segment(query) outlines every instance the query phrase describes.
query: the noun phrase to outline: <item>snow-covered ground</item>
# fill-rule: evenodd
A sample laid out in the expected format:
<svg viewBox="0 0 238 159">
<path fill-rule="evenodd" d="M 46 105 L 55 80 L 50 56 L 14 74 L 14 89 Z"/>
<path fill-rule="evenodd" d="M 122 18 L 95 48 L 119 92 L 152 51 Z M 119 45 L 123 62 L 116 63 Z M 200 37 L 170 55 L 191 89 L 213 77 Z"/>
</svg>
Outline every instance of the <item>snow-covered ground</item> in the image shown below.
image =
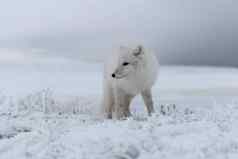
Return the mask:
<svg viewBox="0 0 238 159">
<path fill-rule="evenodd" d="M 180 159 L 231 158 L 238 159 L 238 69 L 226 68 L 196 67 L 162 67 L 158 83 L 154 88 L 154 96 L 156 112 L 152 117 L 147 117 L 140 97 L 136 98 L 132 104 L 133 117 L 123 121 L 103 120 L 97 117 L 97 111 L 100 105 L 100 100 L 102 92 L 102 65 L 96 64 L 70 62 L 70 64 L 42 66 L 38 65 L 6 66 L 0 68 L 1 75 L 0 82 L 0 159 L 73 159 L 169 159 Z"/>
</svg>

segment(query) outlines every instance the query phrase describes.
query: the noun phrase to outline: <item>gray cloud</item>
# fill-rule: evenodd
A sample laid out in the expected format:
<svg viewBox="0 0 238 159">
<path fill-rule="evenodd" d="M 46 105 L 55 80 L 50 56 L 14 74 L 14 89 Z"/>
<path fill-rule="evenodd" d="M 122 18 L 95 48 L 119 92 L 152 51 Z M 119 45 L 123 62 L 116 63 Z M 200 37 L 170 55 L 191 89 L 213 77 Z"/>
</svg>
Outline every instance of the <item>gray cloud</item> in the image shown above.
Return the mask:
<svg viewBox="0 0 238 159">
<path fill-rule="evenodd" d="M 58 1 L 54 0 L 50 1 L 44 0 L 34 2 L 29 0 L 15 1 L 12 0 L 4 2 L 5 4 L 0 6 L 0 14 L 1 23 L 0 36 L 0 47 L 24 50 L 30 54 L 35 54 L 30 50 L 35 49 L 41 50 L 37 54 L 56 56 L 87 58 L 92 59 L 98 59 L 102 58 L 104 53 L 121 44 L 125 44 L 133 42 L 138 43 L 143 43 L 157 52 L 162 63 L 171 64 L 186 64 L 221 65 L 238 66 L 238 2 L 234 0 L 212 0 L 206 1 L 184 0 L 168 1 L 154 0 L 150 1 L 142 0 L 120 1 L 101 0 L 77 1 Z"/>
</svg>

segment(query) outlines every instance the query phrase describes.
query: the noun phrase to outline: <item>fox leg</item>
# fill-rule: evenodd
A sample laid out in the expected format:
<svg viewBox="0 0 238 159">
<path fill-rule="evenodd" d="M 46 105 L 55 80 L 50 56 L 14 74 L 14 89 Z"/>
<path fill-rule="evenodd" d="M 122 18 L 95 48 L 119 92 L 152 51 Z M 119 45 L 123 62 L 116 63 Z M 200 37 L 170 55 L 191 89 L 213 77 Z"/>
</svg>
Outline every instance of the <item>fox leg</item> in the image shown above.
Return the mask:
<svg viewBox="0 0 238 159">
<path fill-rule="evenodd" d="M 126 112 L 128 117 L 130 117 L 132 115 L 130 109 L 130 105 L 132 101 L 135 96 L 136 95 L 127 95 L 127 99 L 128 97 L 127 102 Z"/>
<path fill-rule="evenodd" d="M 149 90 L 146 90 L 141 93 L 146 107 L 148 112 L 148 115 L 151 116 L 151 114 L 155 112 L 154 109 L 154 105 L 152 97 L 151 89 L 147 89 Z"/>
<path fill-rule="evenodd" d="M 131 116 L 130 107 L 131 101 L 133 97 L 129 95 L 125 95 L 125 99 L 124 100 L 125 104 L 124 111 L 124 116 L 126 117 L 130 117 Z"/>
<path fill-rule="evenodd" d="M 102 110 L 103 116 L 107 118 L 108 119 L 112 119 L 113 108 L 114 102 L 113 92 L 111 87 L 108 86 L 104 88 L 104 92 L 103 101 Z"/>
<path fill-rule="evenodd" d="M 127 95 L 121 90 L 117 90 L 115 94 L 115 110 L 116 118 L 118 119 L 122 119 L 130 116 L 131 114 L 129 108 L 130 103 L 131 101 L 131 97 Z"/>
</svg>

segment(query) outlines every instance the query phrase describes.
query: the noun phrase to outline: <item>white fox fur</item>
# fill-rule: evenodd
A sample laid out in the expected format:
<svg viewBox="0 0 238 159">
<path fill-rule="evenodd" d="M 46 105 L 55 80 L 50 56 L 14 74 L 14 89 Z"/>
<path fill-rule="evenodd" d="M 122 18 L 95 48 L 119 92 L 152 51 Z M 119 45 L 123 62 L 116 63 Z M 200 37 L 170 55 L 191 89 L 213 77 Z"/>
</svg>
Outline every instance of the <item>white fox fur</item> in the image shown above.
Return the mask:
<svg viewBox="0 0 238 159">
<path fill-rule="evenodd" d="M 105 64 L 104 71 L 104 90 L 102 107 L 102 111 L 103 115 L 107 118 L 111 118 L 115 115 L 116 118 L 119 119 L 127 117 L 131 115 L 129 107 L 132 99 L 137 95 L 141 94 L 143 98 L 149 114 L 150 116 L 154 111 L 151 89 L 155 83 L 158 75 L 158 69 L 159 65 L 156 57 L 153 53 L 146 50 L 141 46 L 137 46 L 136 48 L 120 47 L 117 52 L 113 53 L 109 59 Z"/>
</svg>

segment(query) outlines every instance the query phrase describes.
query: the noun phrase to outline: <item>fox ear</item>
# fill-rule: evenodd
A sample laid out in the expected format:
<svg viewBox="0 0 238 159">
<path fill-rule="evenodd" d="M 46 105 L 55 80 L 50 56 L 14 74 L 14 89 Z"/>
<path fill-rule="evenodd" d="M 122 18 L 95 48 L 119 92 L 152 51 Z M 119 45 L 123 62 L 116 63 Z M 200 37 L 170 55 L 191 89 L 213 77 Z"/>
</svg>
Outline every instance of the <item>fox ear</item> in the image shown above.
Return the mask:
<svg viewBox="0 0 238 159">
<path fill-rule="evenodd" d="M 142 45 L 138 45 L 134 51 L 133 52 L 134 56 L 139 56 L 144 53 L 144 49 Z"/>
</svg>

